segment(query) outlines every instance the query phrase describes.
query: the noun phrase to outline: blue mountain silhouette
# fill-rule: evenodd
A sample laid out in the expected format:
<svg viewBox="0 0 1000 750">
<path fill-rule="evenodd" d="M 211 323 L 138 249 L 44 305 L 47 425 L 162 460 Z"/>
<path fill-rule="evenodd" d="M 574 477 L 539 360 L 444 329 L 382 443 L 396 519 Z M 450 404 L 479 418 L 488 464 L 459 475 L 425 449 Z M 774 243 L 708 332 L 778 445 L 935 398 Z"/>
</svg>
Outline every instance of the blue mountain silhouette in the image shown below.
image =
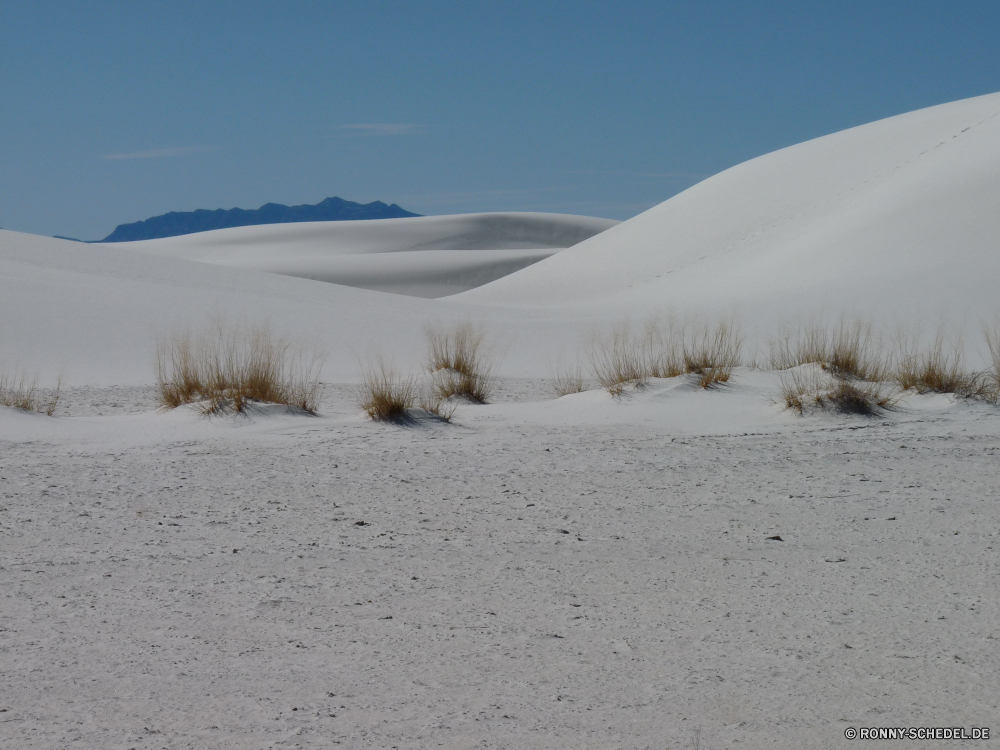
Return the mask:
<svg viewBox="0 0 1000 750">
<path fill-rule="evenodd" d="M 246 210 L 237 208 L 210 210 L 199 209 L 191 212 L 173 212 L 132 223 L 120 225 L 100 242 L 120 242 L 170 237 L 217 229 L 255 225 L 299 222 L 361 220 L 413 217 L 421 215 L 406 211 L 396 204 L 388 205 L 380 201 L 362 204 L 332 196 L 315 205 L 288 206 L 269 202 L 257 210 Z"/>
</svg>

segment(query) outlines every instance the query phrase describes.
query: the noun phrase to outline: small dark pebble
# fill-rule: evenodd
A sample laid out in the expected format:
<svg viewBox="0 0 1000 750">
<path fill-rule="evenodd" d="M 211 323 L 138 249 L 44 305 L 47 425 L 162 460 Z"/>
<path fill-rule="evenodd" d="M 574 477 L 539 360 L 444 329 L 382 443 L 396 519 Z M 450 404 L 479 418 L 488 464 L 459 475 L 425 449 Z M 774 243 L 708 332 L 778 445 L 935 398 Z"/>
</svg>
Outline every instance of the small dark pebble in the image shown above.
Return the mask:
<svg viewBox="0 0 1000 750">
<path fill-rule="evenodd" d="M 358 521 L 354 523 L 356 524 L 354 525 L 363 526 L 369 525 L 367 522 L 363 521 Z"/>
</svg>

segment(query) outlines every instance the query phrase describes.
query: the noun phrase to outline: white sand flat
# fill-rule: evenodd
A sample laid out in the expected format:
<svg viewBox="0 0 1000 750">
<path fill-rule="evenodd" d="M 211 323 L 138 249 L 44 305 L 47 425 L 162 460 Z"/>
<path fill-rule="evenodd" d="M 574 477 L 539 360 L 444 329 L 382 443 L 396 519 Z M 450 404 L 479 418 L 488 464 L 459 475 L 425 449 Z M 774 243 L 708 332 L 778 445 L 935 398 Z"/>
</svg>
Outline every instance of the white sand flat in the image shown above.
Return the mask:
<svg viewBox="0 0 1000 750">
<path fill-rule="evenodd" d="M 1000 449 L 1000 408 L 980 401 L 911 392 L 874 418 L 781 408 L 781 373 L 741 366 L 729 383 L 706 392 L 686 377 L 654 380 L 617 398 L 597 389 L 555 399 L 549 377 L 558 361 L 573 362 L 592 328 L 669 313 L 711 321 L 733 313 L 766 366 L 766 340 L 780 324 L 870 314 L 877 325 L 948 322 L 965 337 L 970 366 L 982 365 L 981 325 L 997 316 L 996 280 L 1000 277 L 1000 94 L 910 113 L 766 155 L 711 178 L 641 215 L 561 250 L 533 235 L 503 247 L 478 218 L 483 244 L 458 239 L 459 216 L 424 222 L 346 227 L 357 235 L 334 250 L 325 226 L 256 227 L 161 241 L 156 253 L 0 231 L 0 369 L 37 372 L 45 385 L 62 373 L 67 390 L 55 419 L 0 407 L 0 746 L 19 748 L 473 748 L 839 748 L 848 727 L 987 726 L 1000 732 L 997 456 Z M 268 407 L 248 417 L 201 417 L 193 407 L 159 412 L 152 382 L 156 337 L 221 320 L 261 324 L 326 354 L 324 393 L 317 418 Z M 365 421 L 356 391 L 360 364 L 375 351 L 416 372 L 424 359 L 424 327 L 466 320 L 485 327 L 501 361 L 496 403 L 459 406 L 450 425 L 419 415 L 407 427 Z M 508 260 L 552 255 L 476 287 Z"/>
</svg>

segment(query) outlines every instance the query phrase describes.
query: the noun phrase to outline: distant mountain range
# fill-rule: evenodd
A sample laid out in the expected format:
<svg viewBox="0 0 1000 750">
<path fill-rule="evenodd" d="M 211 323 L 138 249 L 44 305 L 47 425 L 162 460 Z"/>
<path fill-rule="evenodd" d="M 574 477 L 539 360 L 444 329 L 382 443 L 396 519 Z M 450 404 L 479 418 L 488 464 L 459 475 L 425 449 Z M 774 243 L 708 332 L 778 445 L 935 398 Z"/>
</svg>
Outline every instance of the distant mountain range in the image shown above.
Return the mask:
<svg viewBox="0 0 1000 750">
<path fill-rule="evenodd" d="M 380 201 L 362 204 L 332 196 L 315 205 L 288 206 L 269 202 L 257 210 L 246 210 L 237 208 L 210 210 L 199 209 L 191 212 L 172 212 L 142 221 L 120 225 L 109 235 L 99 242 L 111 243 L 162 238 L 218 229 L 253 225 L 324 221 L 369 220 L 375 219 L 417 217 L 421 215 L 406 211 L 396 204 L 388 205 Z"/>
</svg>

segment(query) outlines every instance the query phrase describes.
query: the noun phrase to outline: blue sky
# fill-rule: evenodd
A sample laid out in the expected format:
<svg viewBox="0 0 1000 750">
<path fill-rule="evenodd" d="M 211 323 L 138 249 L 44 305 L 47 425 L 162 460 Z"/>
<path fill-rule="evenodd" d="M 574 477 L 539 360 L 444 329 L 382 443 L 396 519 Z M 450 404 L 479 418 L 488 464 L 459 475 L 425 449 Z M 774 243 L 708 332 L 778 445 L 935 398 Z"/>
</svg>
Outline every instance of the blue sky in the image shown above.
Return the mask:
<svg viewBox="0 0 1000 750">
<path fill-rule="evenodd" d="M 385 200 L 426 215 L 495 210 L 555 211 L 627 219 L 718 171 L 763 153 L 872 120 L 939 103 L 1000 91 L 1000 2 L 710 2 L 447 2 L 244 2 L 4 0 L 0 34 L 0 228 L 99 239 L 121 224 L 174 210 L 310 203 L 335 195 L 355 201 Z"/>
</svg>

